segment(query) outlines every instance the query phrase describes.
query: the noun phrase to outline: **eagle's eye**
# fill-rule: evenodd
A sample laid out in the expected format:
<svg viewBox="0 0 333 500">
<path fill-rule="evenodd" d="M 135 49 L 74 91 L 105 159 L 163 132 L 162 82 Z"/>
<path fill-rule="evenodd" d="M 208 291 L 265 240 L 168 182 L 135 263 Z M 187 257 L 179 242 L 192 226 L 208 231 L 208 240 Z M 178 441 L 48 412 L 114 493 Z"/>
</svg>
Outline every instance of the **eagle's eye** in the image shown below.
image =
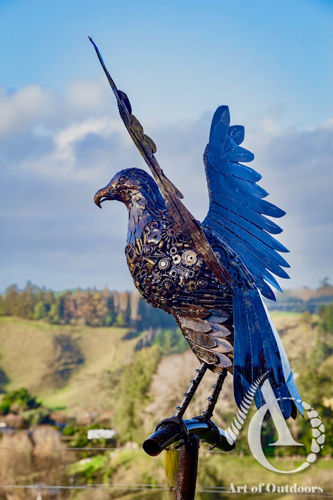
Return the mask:
<svg viewBox="0 0 333 500">
<path fill-rule="evenodd" d="M 128 179 L 124 176 L 120 176 L 118 180 L 119 185 L 120 184 L 124 184 L 127 180 Z"/>
</svg>

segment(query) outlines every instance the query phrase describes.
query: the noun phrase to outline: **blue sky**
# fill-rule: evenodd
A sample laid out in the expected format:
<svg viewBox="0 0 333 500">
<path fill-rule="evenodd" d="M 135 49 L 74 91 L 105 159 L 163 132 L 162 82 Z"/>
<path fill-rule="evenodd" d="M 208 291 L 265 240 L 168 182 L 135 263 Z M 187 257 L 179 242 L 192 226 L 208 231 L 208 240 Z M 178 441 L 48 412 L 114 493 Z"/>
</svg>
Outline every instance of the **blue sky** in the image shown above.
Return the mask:
<svg viewBox="0 0 333 500">
<path fill-rule="evenodd" d="M 291 282 L 281 281 L 282 286 L 316 285 L 323 276 L 332 276 L 332 170 L 333 128 L 332 93 L 332 1 L 223 0 L 199 1 L 99 1 L 0 0 L 1 75 L 0 84 L 1 233 L 2 239 L 0 290 L 12 283 L 23 285 L 28 280 L 58 289 L 79 286 L 104 286 L 121 289 L 132 287 L 123 254 L 127 214 L 122 206 L 110 204 L 101 212 L 91 204 L 92 194 L 119 170 L 131 166 L 143 166 L 139 156 L 123 131 L 112 96 L 86 36 L 93 36 L 118 84 L 130 97 L 135 113 L 157 143 L 159 160 L 169 175 L 185 194 L 185 203 L 199 218 L 204 217 L 207 206 L 207 195 L 201 159 L 214 109 L 221 104 L 229 104 L 233 123 L 244 123 L 247 131 L 246 146 L 257 155 L 253 166 L 263 174 L 262 184 L 272 195 L 270 199 L 288 211 L 282 222 L 286 229 L 281 239 L 291 250 Z"/>
</svg>

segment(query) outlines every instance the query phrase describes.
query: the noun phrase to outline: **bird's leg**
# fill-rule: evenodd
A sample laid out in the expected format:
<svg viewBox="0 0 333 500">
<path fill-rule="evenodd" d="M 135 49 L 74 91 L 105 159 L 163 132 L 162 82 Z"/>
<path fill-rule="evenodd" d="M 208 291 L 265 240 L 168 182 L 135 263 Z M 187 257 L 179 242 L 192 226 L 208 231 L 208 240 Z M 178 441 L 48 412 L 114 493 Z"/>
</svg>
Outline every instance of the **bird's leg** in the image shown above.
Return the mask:
<svg viewBox="0 0 333 500">
<path fill-rule="evenodd" d="M 208 397 L 208 404 L 206 408 L 202 413 L 202 417 L 206 420 L 210 420 L 211 419 L 220 393 L 225 379 L 227 375 L 227 370 L 223 369 L 221 373 L 218 375 L 216 383 L 212 386 L 213 390 L 211 396 Z"/>
<path fill-rule="evenodd" d="M 196 369 L 196 373 L 195 377 L 191 380 L 191 384 L 187 390 L 184 394 L 184 397 L 179 406 L 176 407 L 176 412 L 174 417 L 178 418 L 182 418 L 201 381 L 208 367 L 207 363 L 201 363 L 200 367 Z"/>
</svg>

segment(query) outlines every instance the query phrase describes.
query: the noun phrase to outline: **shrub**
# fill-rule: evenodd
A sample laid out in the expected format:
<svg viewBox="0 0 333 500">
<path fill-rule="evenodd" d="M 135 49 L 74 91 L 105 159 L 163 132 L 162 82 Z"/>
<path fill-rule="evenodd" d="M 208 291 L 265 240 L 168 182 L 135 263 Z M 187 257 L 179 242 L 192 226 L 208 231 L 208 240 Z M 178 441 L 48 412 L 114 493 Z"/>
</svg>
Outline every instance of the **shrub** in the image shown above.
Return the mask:
<svg viewBox="0 0 333 500">
<path fill-rule="evenodd" d="M 135 441 L 140 442 L 142 437 L 142 420 L 141 413 L 143 408 L 149 400 L 148 392 L 152 377 L 155 372 L 160 359 L 160 352 L 158 346 L 142 349 L 136 353 L 131 364 L 127 365 L 124 370 L 121 377 L 119 386 L 120 400 L 119 405 L 115 410 L 115 421 L 121 442 L 130 441 Z"/>
<path fill-rule="evenodd" d="M 26 388 L 23 388 L 10 392 L 4 395 L 0 405 L 0 412 L 5 415 L 11 411 L 14 413 L 19 413 L 22 411 L 34 408 L 37 408 L 41 406 L 35 397 L 31 396 Z"/>
</svg>

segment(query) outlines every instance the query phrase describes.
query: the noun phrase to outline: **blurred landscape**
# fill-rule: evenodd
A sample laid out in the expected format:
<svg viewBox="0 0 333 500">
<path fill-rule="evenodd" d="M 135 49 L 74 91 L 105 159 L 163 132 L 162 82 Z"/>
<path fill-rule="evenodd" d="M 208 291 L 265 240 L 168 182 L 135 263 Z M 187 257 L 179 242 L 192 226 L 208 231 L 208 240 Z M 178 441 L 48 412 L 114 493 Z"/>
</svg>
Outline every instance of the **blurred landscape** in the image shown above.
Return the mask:
<svg viewBox="0 0 333 500">
<path fill-rule="evenodd" d="M 136 292 L 77 290 L 58 292 L 42 289 L 28 283 L 23 291 L 11 285 L 0 299 L 0 499 L 45 498 L 97 499 L 122 498 L 165 498 L 163 457 L 151 458 L 143 452 L 141 445 L 159 420 L 172 415 L 198 364 L 172 318 L 142 301 Z M 228 454 L 211 451 L 203 444 L 200 451 L 197 499 L 218 499 L 231 484 L 257 484 L 261 482 L 280 484 L 320 485 L 327 491 L 333 491 L 331 473 L 333 466 L 333 397 L 333 288 L 325 278 L 317 290 L 306 288 L 288 291 L 275 302 L 269 304 L 273 320 L 281 336 L 303 398 L 319 412 L 326 428 L 326 442 L 322 457 L 305 472 L 294 475 L 275 474 L 261 467 L 250 454 L 245 427 L 234 451 Z M 307 418 L 290 423 L 295 438 L 306 443 L 307 450 L 268 447 L 274 439 L 274 429 L 266 422 L 262 438 L 266 453 L 279 469 L 290 470 L 302 462 L 311 444 L 311 430 Z M 228 377 L 213 418 L 217 424 L 226 429 L 236 411 L 232 390 L 232 378 Z M 215 376 L 208 373 L 188 411 L 189 416 L 201 414 Z M 112 438 L 88 438 L 88 430 L 111 429 L 116 432 Z"/>
</svg>

